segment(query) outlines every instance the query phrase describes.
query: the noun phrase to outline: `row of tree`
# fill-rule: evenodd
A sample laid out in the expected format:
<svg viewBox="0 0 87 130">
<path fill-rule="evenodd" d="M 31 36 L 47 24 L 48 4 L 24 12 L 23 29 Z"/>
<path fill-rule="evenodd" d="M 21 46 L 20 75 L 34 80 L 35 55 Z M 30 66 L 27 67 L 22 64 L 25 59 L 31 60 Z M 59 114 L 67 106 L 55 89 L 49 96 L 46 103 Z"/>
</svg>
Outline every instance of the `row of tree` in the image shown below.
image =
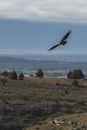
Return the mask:
<svg viewBox="0 0 87 130">
<path fill-rule="evenodd" d="M 77 70 L 73 70 L 68 72 L 67 74 L 67 78 L 76 79 L 80 79 L 85 78 L 85 76 L 81 70 L 79 69 Z M 43 77 L 44 75 L 43 71 L 40 69 L 36 72 L 36 76 L 39 77 Z"/>
<path fill-rule="evenodd" d="M 25 75 L 21 72 L 18 76 L 16 72 L 17 71 L 10 71 L 12 72 L 5 71 L 1 73 L 1 75 L 9 78 L 15 80 L 20 79 L 18 80 L 23 80 L 24 76 Z"/>
<path fill-rule="evenodd" d="M 5 71 L 1 73 L 1 76 L 4 76 L 14 80 L 18 80 L 16 79 L 23 80 L 24 78 L 24 74 L 21 72 L 18 76 L 16 72 L 17 71 L 10 71 L 12 72 Z M 36 73 L 36 75 L 35 73 L 36 77 L 43 77 L 44 75 L 43 71 L 41 70 L 43 69 L 39 69 Z M 34 75 L 29 75 L 32 76 Z"/>
<path fill-rule="evenodd" d="M 9 71 L 5 71 L 1 73 L 2 76 L 9 77 L 11 79 L 15 80 L 20 79 L 18 80 L 23 80 L 24 76 L 25 75 L 21 72 L 18 76 L 17 73 L 15 71 L 7 72 Z M 69 73 L 67 73 L 67 78 L 74 79 L 81 79 L 85 77 L 81 70 L 72 70 L 74 71 L 69 71 Z M 43 71 L 41 70 L 43 69 L 40 69 L 35 73 L 36 77 L 41 77 L 41 79 L 44 75 Z M 32 74 L 29 76 L 34 76 Z"/>
</svg>

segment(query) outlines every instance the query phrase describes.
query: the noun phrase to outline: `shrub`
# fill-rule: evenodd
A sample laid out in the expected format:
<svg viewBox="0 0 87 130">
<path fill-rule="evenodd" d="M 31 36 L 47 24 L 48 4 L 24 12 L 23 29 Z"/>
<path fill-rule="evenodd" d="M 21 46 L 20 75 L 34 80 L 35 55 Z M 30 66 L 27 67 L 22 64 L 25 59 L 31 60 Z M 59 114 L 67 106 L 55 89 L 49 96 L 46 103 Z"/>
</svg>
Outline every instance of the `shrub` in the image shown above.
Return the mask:
<svg viewBox="0 0 87 130">
<path fill-rule="evenodd" d="M 1 78 L 1 82 L 4 86 L 7 82 L 7 79 L 3 78 L 2 80 Z"/>
<path fill-rule="evenodd" d="M 23 80 L 24 76 L 25 75 L 21 72 L 19 75 L 19 80 Z"/>
<path fill-rule="evenodd" d="M 39 77 L 43 77 L 44 75 L 44 74 L 42 70 L 43 69 L 39 69 L 36 73 L 36 76 Z"/>
<path fill-rule="evenodd" d="M 67 73 L 67 78 L 76 79 L 81 79 L 85 77 L 81 70 L 72 70 L 74 71 L 69 71 L 68 75 Z"/>
<path fill-rule="evenodd" d="M 84 106 L 85 105 L 85 101 L 81 100 L 82 101 L 77 101 L 78 104 Z"/>
<path fill-rule="evenodd" d="M 1 73 L 1 75 L 7 77 L 9 74 L 9 72 L 7 71 L 5 71 Z"/>
<path fill-rule="evenodd" d="M 73 80 L 72 83 L 73 86 L 78 86 L 78 81 L 77 80 Z"/>
<path fill-rule="evenodd" d="M 30 77 L 34 77 L 33 74 L 30 74 Z"/>
<path fill-rule="evenodd" d="M 9 78 L 15 80 L 17 80 L 17 75 L 15 71 L 13 71 L 9 73 Z"/>
<path fill-rule="evenodd" d="M 64 91 L 65 94 L 69 94 L 69 93 L 68 89 Z"/>
</svg>

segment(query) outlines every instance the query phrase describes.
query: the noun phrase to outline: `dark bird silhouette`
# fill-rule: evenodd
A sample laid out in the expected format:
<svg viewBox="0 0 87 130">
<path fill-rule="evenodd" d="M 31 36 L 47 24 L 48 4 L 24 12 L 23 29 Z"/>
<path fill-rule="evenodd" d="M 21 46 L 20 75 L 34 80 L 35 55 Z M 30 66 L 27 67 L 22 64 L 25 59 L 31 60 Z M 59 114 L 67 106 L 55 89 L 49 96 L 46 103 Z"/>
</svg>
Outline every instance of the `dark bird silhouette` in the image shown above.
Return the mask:
<svg viewBox="0 0 87 130">
<path fill-rule="evenodd" d="M 69 30 L 58 43 L 50 48 L 49 51 L 61 45 L 65 45 L 67 43 L 66 39 L 68 38 L 71 33 L 71 30 Z"/>
</svg>

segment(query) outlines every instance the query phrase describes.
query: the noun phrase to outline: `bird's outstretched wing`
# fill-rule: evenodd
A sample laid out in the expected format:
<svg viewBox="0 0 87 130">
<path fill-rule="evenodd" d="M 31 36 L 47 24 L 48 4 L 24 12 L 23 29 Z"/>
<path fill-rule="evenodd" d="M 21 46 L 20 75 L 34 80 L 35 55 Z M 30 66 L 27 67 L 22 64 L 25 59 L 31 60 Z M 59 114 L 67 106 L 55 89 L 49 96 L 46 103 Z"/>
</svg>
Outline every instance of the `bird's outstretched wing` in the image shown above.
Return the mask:
<svg viewBox="0 0 87 130">
<path fill-rule="evenodd" d="M 49 51 L 59 46 L 60 45 L 60 41 L 59 43 L 53 46 L 49 49 Z"/>
<path fill-rule="evenodd" d="M 70 29 L 63 37 L 60 41 L 61 42 L 59 42 L 55 45 L 50 48 L 49 51 L 59 46 L 60 45 L 64 45 L 68 42 L 65 40 L 68 38 L 71 33 Z"/>
<path fill-rule="evenodd" d="M 69 30 L 63 37 L 61 40 L 61 42 L 63 42 L 68 38 L 71 33 L 71 30 Z"/>
</svg>

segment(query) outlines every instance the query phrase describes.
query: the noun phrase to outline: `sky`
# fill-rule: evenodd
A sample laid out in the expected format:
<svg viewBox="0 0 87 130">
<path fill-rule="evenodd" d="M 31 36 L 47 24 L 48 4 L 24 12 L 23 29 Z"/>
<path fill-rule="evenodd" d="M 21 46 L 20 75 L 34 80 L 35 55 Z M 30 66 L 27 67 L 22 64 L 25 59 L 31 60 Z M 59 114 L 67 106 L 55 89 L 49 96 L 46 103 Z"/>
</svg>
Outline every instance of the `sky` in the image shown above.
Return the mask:
<svg viewBox="0 0 87 130">
<path fill-rule="evenodd" d="M 50 55 L 54 56 L 67 55 L 72 56 L 70 55 L 77 56 L 86 57 L 87 53 L 87 4 L 87 0 L 36 0 L 7 0 L 0 0 L 0 55 L 9 55 L 13 56 L 18 55 L 24 56 L 33 55 L 41 55 L 45 56 L 45 57 Z M 49 52 L 48 49 L 53 45 L 60 41 L 62 37 L 68 30 L 72 30 L 72 32 L 70 36 L 67 41 L 68 43 L 64 46 L 60 46 L 52 51 Z"/>
</svg>

